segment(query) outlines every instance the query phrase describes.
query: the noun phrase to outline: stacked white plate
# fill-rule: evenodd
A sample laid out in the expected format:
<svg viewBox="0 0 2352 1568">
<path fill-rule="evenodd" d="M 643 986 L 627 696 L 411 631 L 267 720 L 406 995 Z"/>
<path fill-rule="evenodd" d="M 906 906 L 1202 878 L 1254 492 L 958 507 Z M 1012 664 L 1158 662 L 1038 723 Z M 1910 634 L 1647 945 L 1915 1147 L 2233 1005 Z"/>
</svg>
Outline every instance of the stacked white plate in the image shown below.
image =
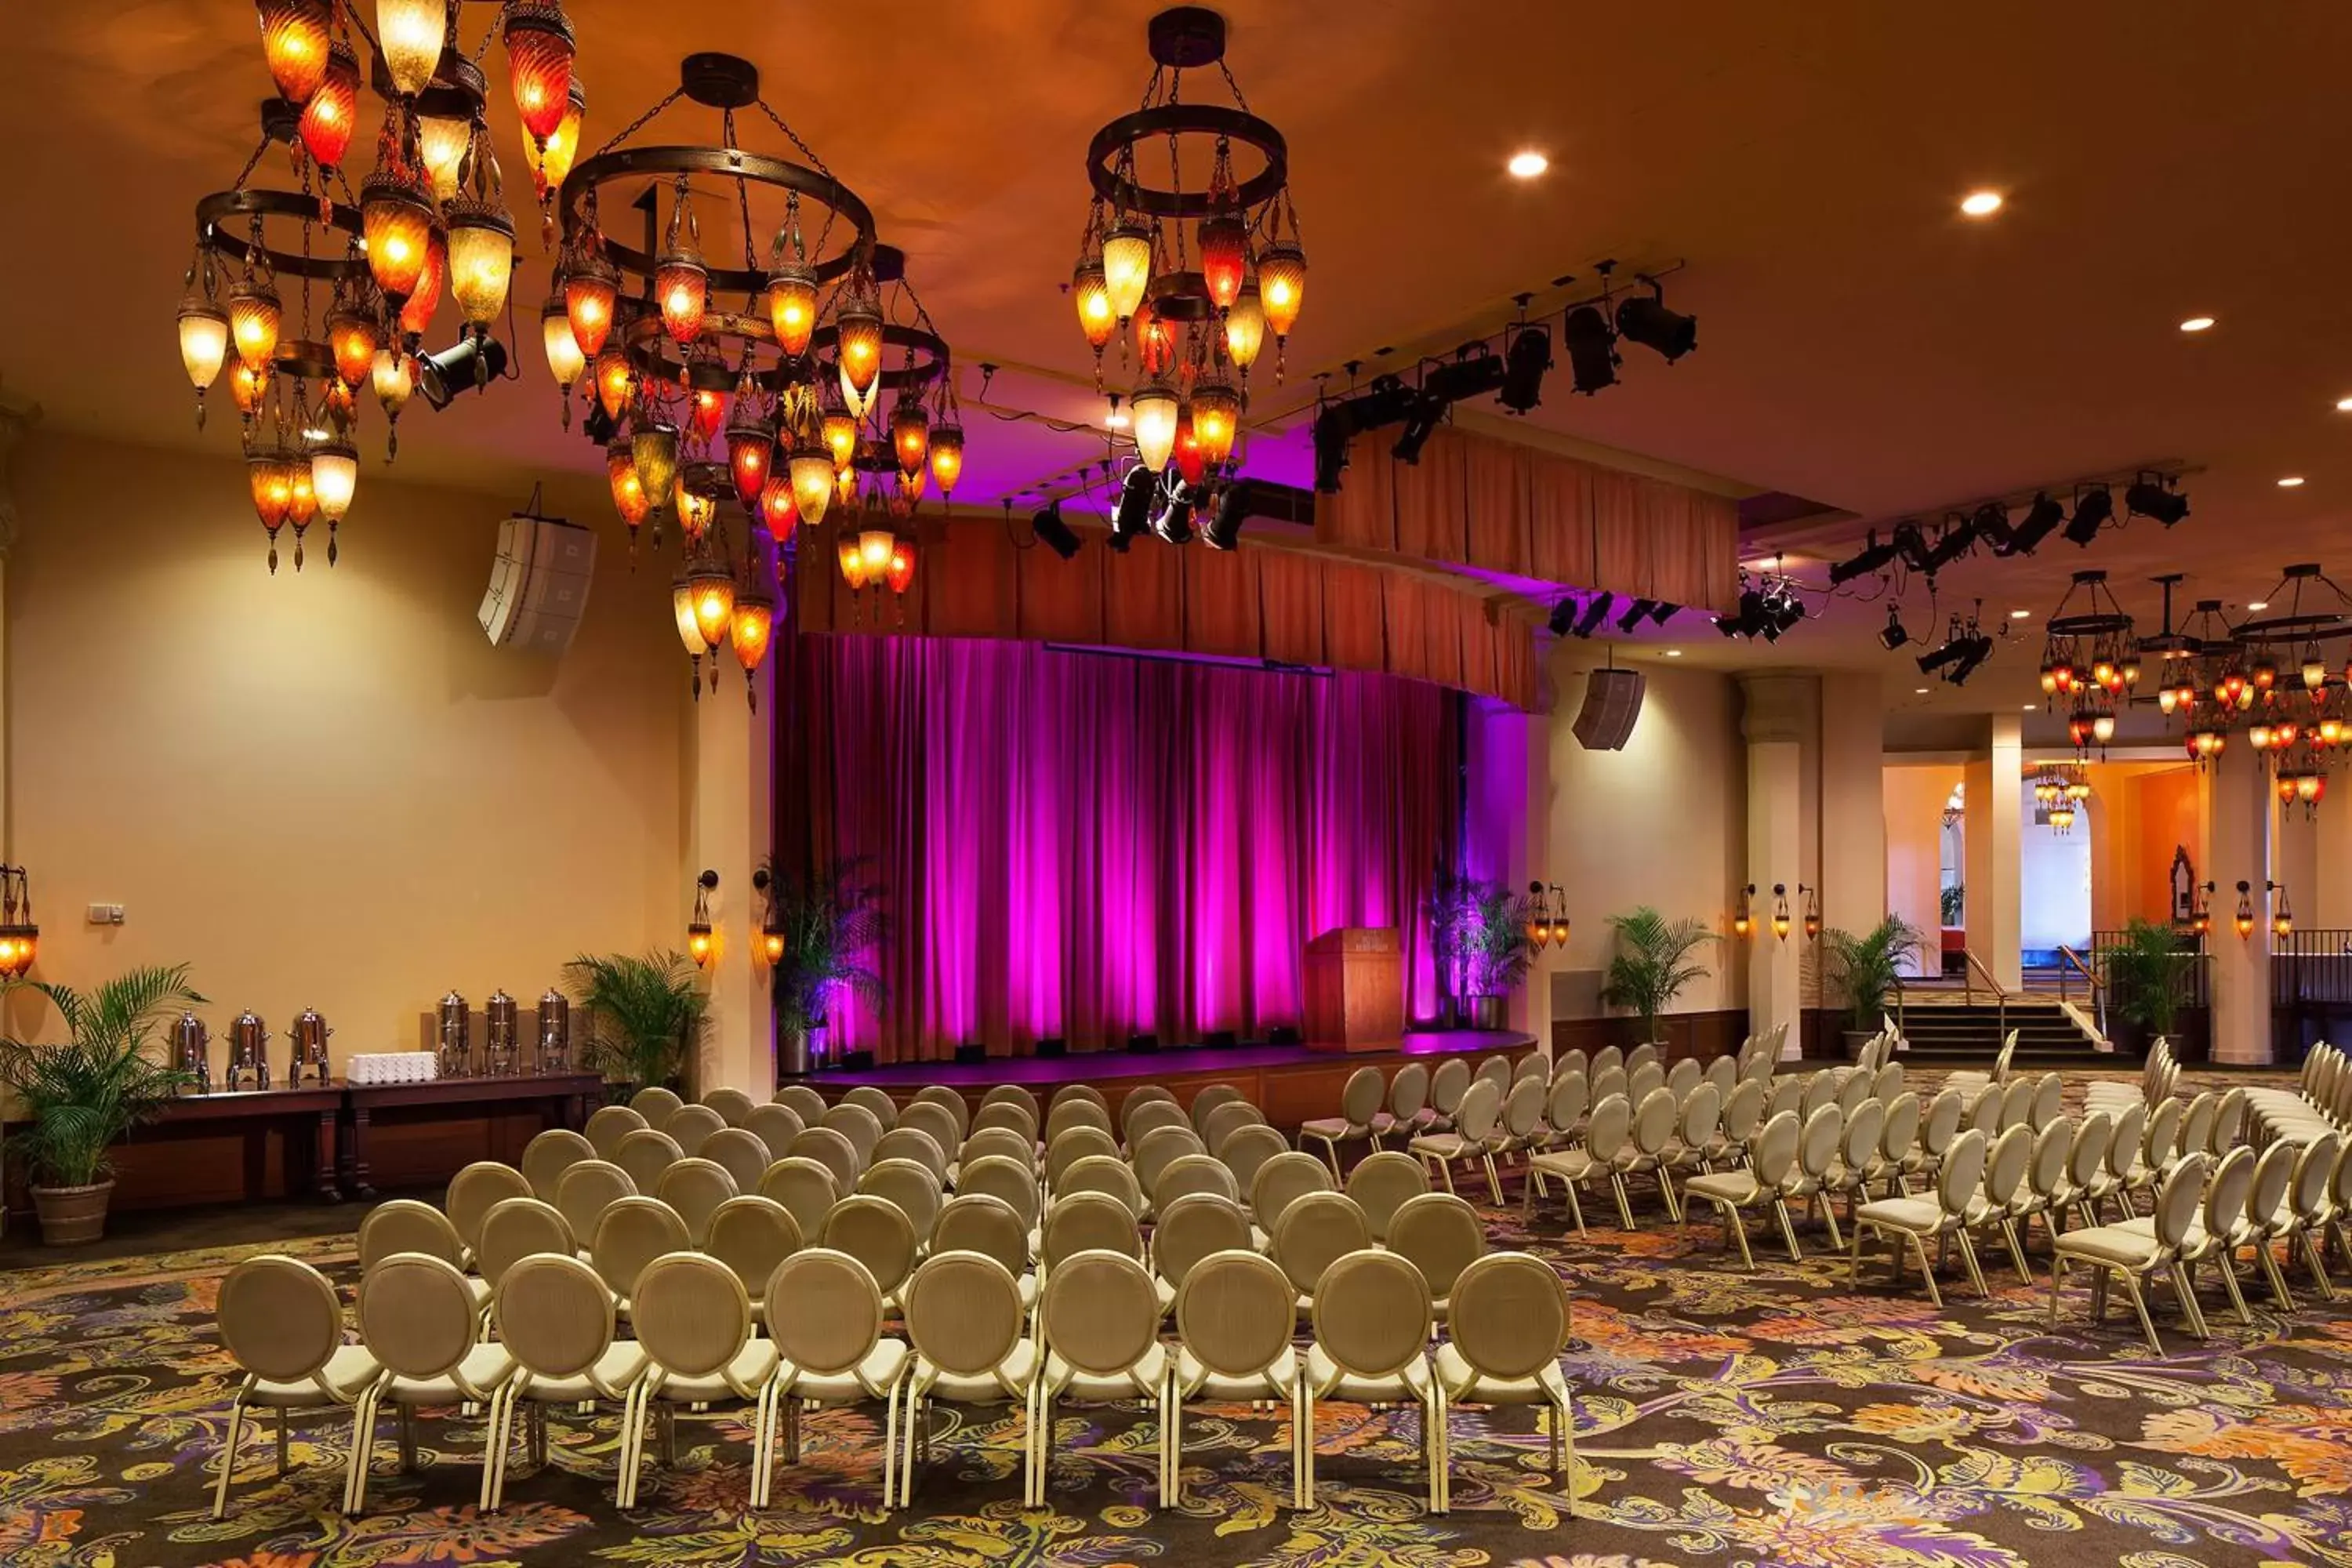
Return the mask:
<svg viewBox="0 0 2352 1568">
<path fill-rule="evenodd" d="M 395 1053 L 362 1053 L 348 1058 L 346 1072 L 347 1081 L 354 1085 L 390 1084 L 433 1081 L 437 1076 L 437 1059 L 434 1052 L 399 1052 Z"/>
</svg>

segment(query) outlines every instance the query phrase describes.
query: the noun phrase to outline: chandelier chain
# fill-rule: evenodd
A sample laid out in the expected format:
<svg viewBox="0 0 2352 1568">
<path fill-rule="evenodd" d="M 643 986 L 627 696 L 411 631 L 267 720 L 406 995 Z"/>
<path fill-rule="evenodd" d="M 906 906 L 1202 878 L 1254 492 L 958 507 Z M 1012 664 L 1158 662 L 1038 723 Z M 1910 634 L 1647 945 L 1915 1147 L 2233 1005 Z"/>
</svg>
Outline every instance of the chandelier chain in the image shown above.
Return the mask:
<svg viewBox="0 0 2352 1568">
<path fill-rule="evenodd" d="M 471 58 L 474 64 L 478 67 L 485 58 L 492 38 L 500 34 L 516 4 L 516 0 L 501 0 L 497 16 L 490 21 Z M 457 25 L 457 16 L 454 7 L 451 17 L 451 26 L 453 32 Z"/>
<path fill-rule="evenodd" d="M 832 170 L 806 142 L 763 100 L 754 100 L 757 106 L 818 172 L 829 178 L 835 178 Z"/>
<path fill-rule="evenodd" d="M 681 87 L 673 89 L 611 138 L 597 150 L 596 157 L 613 150 L 645 126 L 684 95 L 685 89 Z"/>
</svg>

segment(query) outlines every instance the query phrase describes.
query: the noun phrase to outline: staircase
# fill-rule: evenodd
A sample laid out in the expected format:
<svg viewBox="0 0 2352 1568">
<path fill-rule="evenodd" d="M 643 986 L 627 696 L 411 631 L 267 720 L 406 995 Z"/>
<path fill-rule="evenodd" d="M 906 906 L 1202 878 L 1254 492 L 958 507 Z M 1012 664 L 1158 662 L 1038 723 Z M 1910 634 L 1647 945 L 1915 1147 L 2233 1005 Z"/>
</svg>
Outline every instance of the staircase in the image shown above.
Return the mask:
<svg viewBox="0 0 2352 1568">
<path fill-rule="evenodd" d="M 1930 1069 L 1988 1067 L 2002 1043 L 2004 1025 L 2020 1035 L 2012 1064 L 2016 1069 L 2132 1066 L 2129 1058 L 2098 1050 L 2053 997 L 2036 994 L 2011 994 L 2004 1008 L 1991 999 L 1968 1000 L 1958 987 L 1946 992 L 1933 985 L 1910 984 L 1905 989 L 1902 1027 L 1910 1049 L 1900 1058 L 1911 1066 Z"/>
</svg>

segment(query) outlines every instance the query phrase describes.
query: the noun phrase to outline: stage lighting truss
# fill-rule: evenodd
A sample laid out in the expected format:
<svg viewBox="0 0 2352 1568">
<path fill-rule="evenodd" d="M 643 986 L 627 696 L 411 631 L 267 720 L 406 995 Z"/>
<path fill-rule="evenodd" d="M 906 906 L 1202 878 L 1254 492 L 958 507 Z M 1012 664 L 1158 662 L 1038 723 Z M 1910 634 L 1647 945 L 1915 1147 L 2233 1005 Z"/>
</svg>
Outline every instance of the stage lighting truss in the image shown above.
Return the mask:
<svg viewBox="0 0 2352 1568">
<path fill-rule="evenodd" d="M 1945 639 L 1916 660 L 1922 675 L 1933 674 L 1953 687 L 1962 687 L 1993 653 L 1993 639 L 1981 629 L 1981 601 L 1967 617 L 1955 611 L 1949 618 Z"/>
<path fill-rule="evenodd" d="M 1715 616 L 1714 626 L 1724 637 L 1761 638 L 1774 644 L 1810 614 L 1801 595 L 1803 590 L 1794 578 L 1777 569 L 1753 574 L 1742 567 L 1739 579 L 1741 592 L 1734 612 Z"/>
</svg>

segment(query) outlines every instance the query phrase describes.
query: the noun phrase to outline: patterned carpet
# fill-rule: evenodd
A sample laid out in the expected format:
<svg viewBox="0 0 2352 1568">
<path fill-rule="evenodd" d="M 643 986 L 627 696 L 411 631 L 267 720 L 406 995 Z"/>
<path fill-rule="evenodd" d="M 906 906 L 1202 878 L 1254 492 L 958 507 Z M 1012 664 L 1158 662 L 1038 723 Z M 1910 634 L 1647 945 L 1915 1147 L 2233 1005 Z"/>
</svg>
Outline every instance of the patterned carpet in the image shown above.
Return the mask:
<svg viewBox="0 0 2352 1568">
<path fill-rule="evenodd" d="M 678 1468 L 650 1468 L 634 1518 L 611 1505 L 614 1425 L 556 1426 L 552 1469 L 536 1474 L 518 1457 L 502 1514 L 477 1515 L 480 1423 L 428 1418 L 420 1471 L 401 1476 L 384 1441 L 365 1518 L 338 1514 L 346 1423 L 297 1428 L 289 1475 L 276 1479 L 267 1436 L 248 1436 L 230 1518 L 212 1523 L 205 1467 L 222 1434 L 234 1376 L 210 1330 L 217 1279 L 247 1248 L 219 1248 L 0 1274 L 0 1562 L 16 1568 L 96 1565 L 651 1564 L 1096 1565 L 1154 1562 L 1453 1568 L 1473 1564 L 1993 1568 L 2010 1564 L 2352 1564 L 2352 1307 L 2325 1305 L 2300 1281 L 2301 1311 L 2241 1329 L 2221 1310 L 2208 1347 L 2158 1309 L 2170 1360 L 2154 1360 L 2123 1315 L 2092 1327 L 2084 1290 L 2070 1289 L 2058 1331 L 2044 1329 L 2048 1278 L 2030 1291 L 2001 1269 L 1991 1303 L 1888 1289 L 1883 1264 L 1854 1291 L 1817 1230 L 1801 1268 L 1759 1241 L 1757 1278 L 1725 1264 L 1712 1223 L 1680 1242 L 1644 1190 L 1642 1232 L 1561 1238 L 1559 1211 L 1541 1205 L 1530 1234 L 1513 1207 L 1491 1217 L 1498 1243 L 1538 1249 L 1570 1279 L 1577 1336 L 1567 1368 L 1579 1396 L 1575 1517 L 1551 1479 L 1528 1415 L 1454 1414 L 1454 1513 L 1424 1513 L 1412 1414 L 1324 1408 L 1316 1511 L 1291 1514 L 1285 1432 L 1247 1407 L 1204 1413 L 1188 1421 L 1188 1494 L 1181 1512 L 1154 1512 L 1152 1425 L 1129 1410 L 1063 1412 L 1055 1437 L 1051 1510 L 1017 1506 L 1020 1420 L 971 1412 L 940 1440 L 912 1510 L 885 1519 L 874 1506 L 879 1412 L 814 1416 L 803 1466 L 777 1473 L 774 1507 L 748 1515 L 741 1429 L 680 1425 Z M 331 1236 L 288 1247 L 350 1283 L 351 1240 Z"/>
</svg>

